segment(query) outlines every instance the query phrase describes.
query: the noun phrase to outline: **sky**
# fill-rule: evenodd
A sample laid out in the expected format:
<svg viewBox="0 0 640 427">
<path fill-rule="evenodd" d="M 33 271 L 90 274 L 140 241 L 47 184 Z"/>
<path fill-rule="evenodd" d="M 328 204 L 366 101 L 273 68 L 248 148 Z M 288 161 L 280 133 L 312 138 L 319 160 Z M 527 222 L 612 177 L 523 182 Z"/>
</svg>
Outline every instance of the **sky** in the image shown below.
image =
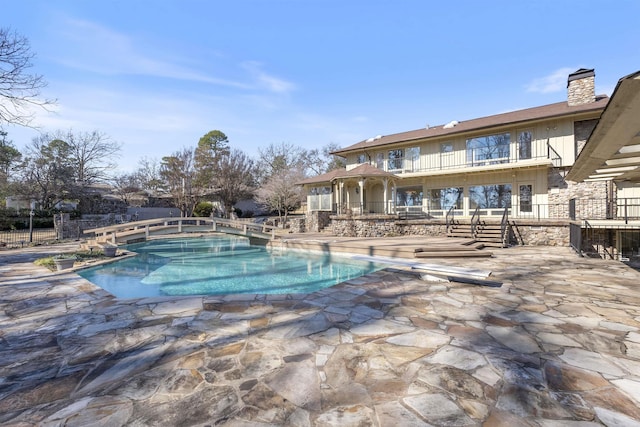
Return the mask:
<svg viewBox="0 0 640 427">
<path fill-rule="evenodd" d="M 232 148 L 241 149 L 254 158 L 270 144 L 288 143 L 311 150 L 332 143 L 345 147 L 376 135 L 386 135 L 566 100 L 567 75 L 580 68 L 595 68 L 597 94 L 611 94 L 620 78 L 640 69 L 639 0 L 430 1 L 426 0 L 100 0 L 1 0 L 0 27 L 8 28 L 28 38 L 35 57 L 29 72 L 42 75 L 48 84 L 41 96 L 57 99 L 50 111 L 35 110 L 34 129 L 5 125 L 8 137 L 20 151 L 40 132 L 66 131 L 87 132 L 96 130 L 122 144 L 119 172 L 133 172 L 142 158 L 158 160 L 186 147 L 195 147 L 200 137 L 212 130 L 224 131 Z"/>
</svg>

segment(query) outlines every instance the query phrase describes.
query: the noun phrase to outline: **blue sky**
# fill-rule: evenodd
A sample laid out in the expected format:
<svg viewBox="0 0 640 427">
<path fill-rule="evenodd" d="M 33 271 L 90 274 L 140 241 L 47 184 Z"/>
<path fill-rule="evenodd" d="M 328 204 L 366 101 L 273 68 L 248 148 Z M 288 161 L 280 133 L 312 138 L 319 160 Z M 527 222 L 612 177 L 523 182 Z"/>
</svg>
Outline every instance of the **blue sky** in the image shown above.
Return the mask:
<svg viewBox="0 0 640 427">
<path fill-rule="evenodd" d="M 376 135 L 385 135 L 530 107 L 566 100 L 566 76 L 579 68 L 596 68 L 596 93 L 611 94 L 619 78 L 640 69 L 640 24 L 640 2 L 633 0 L 464 1 L 388 0 L 238 0 L 234 1 L 194 0 L 169 1 L 165 0 L 26 0 L 3 3 L 0 26 L 10 28 L 27 37 L 36 56 L 32 71 L 43 75 L 49 83 L 43 94 L 58 101 L 52 113 L 37 112 L 36 124 L 44 131 L 67 130 L 86 131 L 99 130 L 122 144 L 121 171 L 133 171 L 141 157 L 160 158 L 188 146 L 195 146 L 202 135 L 215 128 L 226 133 L 231 145 L 255 157 L 260 147 L 283 142 L 316 149 L 332 142 L 344 147 Z M 37 131 L 10 126 L 6 130 L 18 149 L 26 146 Z"/>
</svg>

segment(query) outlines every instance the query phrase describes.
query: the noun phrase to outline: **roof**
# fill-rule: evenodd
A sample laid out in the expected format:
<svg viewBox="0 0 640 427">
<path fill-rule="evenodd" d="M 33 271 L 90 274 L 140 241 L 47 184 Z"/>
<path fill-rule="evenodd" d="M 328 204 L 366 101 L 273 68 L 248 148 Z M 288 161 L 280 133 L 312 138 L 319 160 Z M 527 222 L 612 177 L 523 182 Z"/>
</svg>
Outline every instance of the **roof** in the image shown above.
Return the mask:
<svg viewBox="0 0 640 427">
<path fill-rule="evenodd" d="M 567 180 L 578 182 L 586 180 L 606 180 L 640 182 L 640 122 L 638 118 L 640 114 L 640 71 L 631 74 L 620 79 L 612 95 L 609 103 L 603 112 L 597 124 L 567 176 Z"/>
<path fill-rule="evenodd" d="M 359 178 L 374 177 L 380 177 L 397 178 L 397 176 L 391 173 L 387 172 L 365 163 L 349 170 L 343 169 L 336 169 L 321 175 L 305 179 L 296 183 L 298 185 L 314 184 L 330 182 L 334 181 L 336 179 Z"/>
<path fill-rule="evenodd" d="M 351 152 L 403 142 L 453 135 L 495 127 L 503 125 L 514 124 L 538 120 L 555 118 L 583 113 L 603 111 L 609 101 L 609 97 L 605 95 L 598 95 L 595 102 L 573 106 L 569 106 L 566 101 L 537 107 L 514 111 L 460 122 L 453 126 L 446 125 L 426 128 L 368 139 L 334 152 L 331 154 L 342 155 Z"/>
</svg>

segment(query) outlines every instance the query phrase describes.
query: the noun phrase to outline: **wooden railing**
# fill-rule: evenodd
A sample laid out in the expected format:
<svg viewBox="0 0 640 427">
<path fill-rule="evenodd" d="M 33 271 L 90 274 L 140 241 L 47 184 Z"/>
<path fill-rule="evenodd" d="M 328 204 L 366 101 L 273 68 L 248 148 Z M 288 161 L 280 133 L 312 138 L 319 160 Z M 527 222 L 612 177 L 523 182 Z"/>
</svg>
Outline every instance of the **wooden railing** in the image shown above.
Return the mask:
<svg viewBox="0 0 640 427">
<path fill-rule="evenodd" d="M 120 237 L 144 234 L 144 238 L 149 238 L 152 232 L 171 231 L 175 230 L 179 233 L 195 227 L 205 228 L 211 231 L 216 231 L 271 240 L 275 238 L 275 234 L 277 227 L 263 224 L 259 224 L 248 222 L 218 218 L 186 217 L 181 218 L 171 217 L 169 218 L 162 218 L 132 222 L 85 230 L 83 234 L 88 235 L 93 234 L 100 241 L 110 241 L 115 244 L 119 236 Z"/>
</svg>

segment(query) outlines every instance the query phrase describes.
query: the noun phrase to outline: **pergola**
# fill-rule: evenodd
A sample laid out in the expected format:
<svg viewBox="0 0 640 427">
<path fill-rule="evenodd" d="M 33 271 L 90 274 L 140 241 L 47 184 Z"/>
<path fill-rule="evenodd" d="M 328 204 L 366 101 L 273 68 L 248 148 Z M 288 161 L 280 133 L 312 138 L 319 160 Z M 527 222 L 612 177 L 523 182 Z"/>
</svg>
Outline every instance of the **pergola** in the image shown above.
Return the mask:
<svg viewBox="0 0 640 427">
<path fill-rule="evenodd" d="M 625 181 L 635 183 L 640 182 L 640 70 L 620 79 L 612 95 L 595 128 L 565 179 L 576 182 L 609 180 L 619 182 Z"/>
</svg>

